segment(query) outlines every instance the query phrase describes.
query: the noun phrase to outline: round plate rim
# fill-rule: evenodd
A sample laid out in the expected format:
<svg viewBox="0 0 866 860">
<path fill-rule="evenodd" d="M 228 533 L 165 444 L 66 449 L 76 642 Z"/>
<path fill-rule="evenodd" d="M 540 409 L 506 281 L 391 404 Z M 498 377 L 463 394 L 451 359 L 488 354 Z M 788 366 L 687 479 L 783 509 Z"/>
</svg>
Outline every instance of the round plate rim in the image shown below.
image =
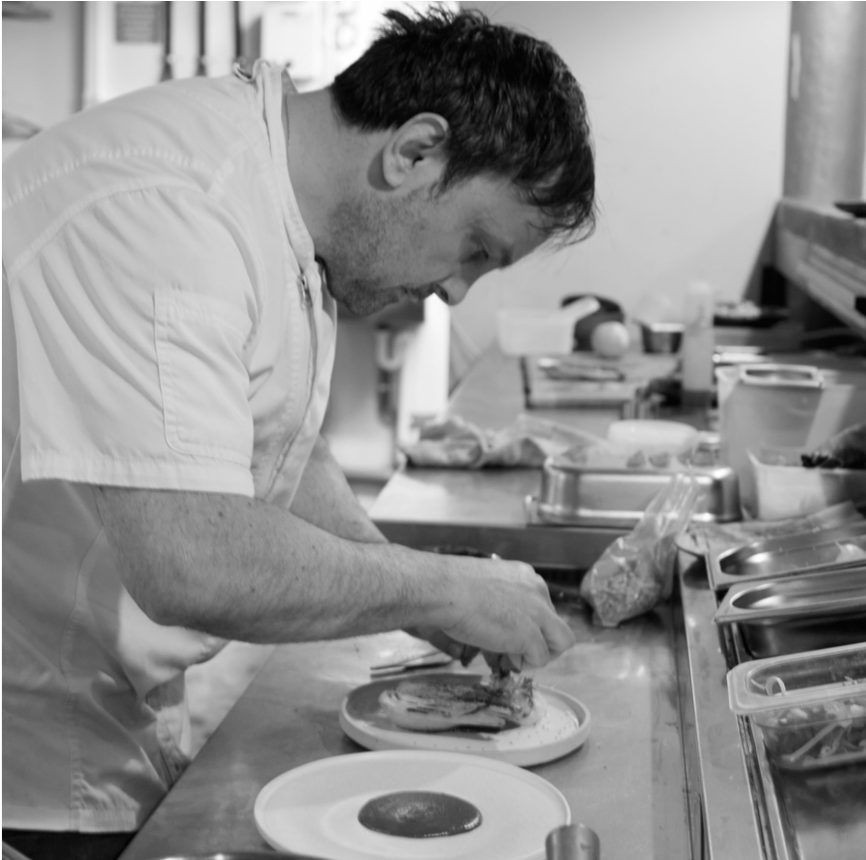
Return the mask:
<svg viewBox="0 0 866 860">
<path fill-rule="evenodd" d="M 450 761 L 468 767 L 496 771 L 516 779 L 549 796 L 564 813 L 564 826 L 572 823 L 572 814 L 570 806 L 564 794 L 548 780 L 533 772 L 512 764 L 492 758 L 468 753 L 413 749 L 409 750 L 385 750 L 348 753 L 317 759 L 287 770 L 270 779 L 257 793 L 253 807 L 253 817 L 256 828 L 260 835 L 270 846 L 279 851 L 292 851 L 269 834 L 261 820 L 263 816 L 262 808 L 274 793 L 287 782 L 295 781 L 312 772 L 349 766 L 362 758 L 369 760 L 380 761 L 404 759 L 408 761 Z"/>
<path fill-rule="evenodd" d="M 591 713 L 584 703 L 569 694 L 550 686 L 536 683 L 536 689 L 544 695 L 558 699 L 568 707 L 578 720 L 578 729 L 567 744 L 559 742 L 528 749 L 507 750 L 485 749 L 463 753 L 522 767 L 531 767 L 557 760 L 579 749 L 588 739 L 591 729 Z M 466 674 L 451 672 L 427 672 L 396 676 L 386 679 L 379 679 L 363 684 L 349 692 L 343 699 L 340 706 L 339 723 L 345 735 L 369 751 L 424 750 L 415 744 L 407 745 L 400 744 L 400 737 L 405 735 L 418 739 L 423 733 L 409 733 L 398 729 L 372 733 L 366 732 L 348 712 L 348 705 L 352 696 L 375 686 L 387 687 L 409 677 L 439 677 L 482 678 L 479 674 Z M 437 748 L 432 752 L 441 752 Z"/>
</svg>

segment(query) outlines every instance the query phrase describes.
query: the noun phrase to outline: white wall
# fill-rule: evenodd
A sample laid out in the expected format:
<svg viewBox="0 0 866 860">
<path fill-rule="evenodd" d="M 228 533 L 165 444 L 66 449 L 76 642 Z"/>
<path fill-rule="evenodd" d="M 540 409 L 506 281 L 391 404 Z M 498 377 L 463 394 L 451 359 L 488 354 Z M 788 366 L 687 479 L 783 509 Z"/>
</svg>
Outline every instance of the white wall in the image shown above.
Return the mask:
<svg viewBox="0 0 866 860">
<path fill-rule="evenodd" d="M 453 314 L 455 321 L 479 348 L 494 339 L 495 308 L 502 306 L 557 306 L 562 295 L 578 292 L 602 293 L 619 301 L 629 312 L 635 312 L 645 296 L 679 295 L 691 278 L 709 279 L 722 298 L 740 298 L 747 288 L 781 190 L 784 146 L 784 119 L 790 8 L 787 2 L 480 2 L 463 5 L 481 10 L 496 22 L 515 26 L 551 43 L 569 65 L 586 94 L 596 148 L 600 218 L 596 234 L 587 242 L 553 255 L 522 262 L 506 273 L 495 273 L 480 281 Z"/>
</svg>

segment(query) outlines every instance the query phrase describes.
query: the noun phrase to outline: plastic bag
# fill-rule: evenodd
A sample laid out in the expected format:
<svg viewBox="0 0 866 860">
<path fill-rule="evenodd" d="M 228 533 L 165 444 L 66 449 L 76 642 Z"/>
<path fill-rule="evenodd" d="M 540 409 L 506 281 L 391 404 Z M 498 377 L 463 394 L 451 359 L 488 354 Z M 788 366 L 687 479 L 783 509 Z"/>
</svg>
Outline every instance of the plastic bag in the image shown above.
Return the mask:
<svg viewBox="0 0 866 860">
<path fill-rule="evenodd" d="M 610 545 L 583 578 L 581 585 L 581 595 L 594 609 L 594 620 L 603 626 L 614 627 L 623 621 L 649 611 L 670 596 L 672 589 L 676 538 L 688 525 L 695 508 L 698 496 L 698 484 L 685 474 L 679 472 L 654 498 L 633 530 Z"/>
<path fill-rule="evenodd" d="M 482 428 L 458 416 L 429 422 L 421 427 L 418 442 L 403 446 L 402 450 L 412 466 L 480 469 L 486 467 L 540 467 L 547 456 L 560 453 L 573 446 L 598 444 L 601 440 L 582 431 L 529 415 L 521 413 L 512 424 L 499 431 Z"/>
</svg>

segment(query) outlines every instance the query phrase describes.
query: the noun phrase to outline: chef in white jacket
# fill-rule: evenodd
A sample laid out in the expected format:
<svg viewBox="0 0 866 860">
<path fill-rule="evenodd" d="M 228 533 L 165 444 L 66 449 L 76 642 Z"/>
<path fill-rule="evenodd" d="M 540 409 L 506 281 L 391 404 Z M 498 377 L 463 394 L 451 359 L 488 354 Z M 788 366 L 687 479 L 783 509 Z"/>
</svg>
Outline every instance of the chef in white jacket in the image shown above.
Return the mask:
<svg viewBox="0 0 866 860">
<path fill-rule="evenodd" d="M 390 13 L 387 29 L 366 54 L 327 89 L 299 94 L 283 69 L 261 62 L 225 78 L 167 82 L 88 110 L 38 135 L 9 159 L 3 170 L 3 837 L 32 857 L 115 858 L 188 763 L 189 727 L 184 696 L 184 669 L 213 656 L 228 639 L 280 643 L 409 629 L 454 653 L 507 652 L 517 665 L 542 665 L 574 643 L 570 629 L 554 612 L 545 582 L 523 563 L 423 553 L 387 543 L 359 505 L 320 437 L 334 355 L 337 303 L 363 315 L 405 297 L 460 302 L 475 279 L 550 242 L 586 236 L 594 217 L 593 160 L 583 98 L 569 70 L 548 46 L 469 13 L 434 12 L 422 17 Z"/>
</svg>

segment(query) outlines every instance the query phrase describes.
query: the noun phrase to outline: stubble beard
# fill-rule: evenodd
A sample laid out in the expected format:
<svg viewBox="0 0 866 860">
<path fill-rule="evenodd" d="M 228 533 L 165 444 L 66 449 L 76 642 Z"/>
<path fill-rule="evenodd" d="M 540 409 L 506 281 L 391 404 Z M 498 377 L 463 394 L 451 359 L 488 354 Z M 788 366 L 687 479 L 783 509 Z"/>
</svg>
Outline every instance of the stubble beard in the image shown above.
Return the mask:
<svg viewBox="0 0 866 860">
<path fill-rule="evenodd" d="M 411 247 L 400 246 L 396 237 L 405 234 L 405 226 L 416 213 L 411 200 L 389 208 L 367 197 L 357 196 L 336 207 L 330 218 L 330 241 L 321 254 L 327 273 L 328 290 L 336 301 L 354 314 L 362 316 L 369 315 L 405 298 L 419 301 L 432 293 L 435 284 L 416 286 L 389 284 L 389 278 L 383 267 L 387 260 L 394 260 L 412 253 Z"/>
</svg>

